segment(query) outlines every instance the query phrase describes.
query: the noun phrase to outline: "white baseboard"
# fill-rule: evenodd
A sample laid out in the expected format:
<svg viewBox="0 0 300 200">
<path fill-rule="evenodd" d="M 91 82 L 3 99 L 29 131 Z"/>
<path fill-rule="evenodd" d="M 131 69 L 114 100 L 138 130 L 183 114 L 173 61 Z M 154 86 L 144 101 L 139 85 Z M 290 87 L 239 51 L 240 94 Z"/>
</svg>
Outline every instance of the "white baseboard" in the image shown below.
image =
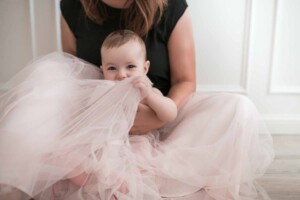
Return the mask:
<svg viewBox="0 0 300 200">
<path fill-rule="evenodd" d="M 269 130 L 272 134 L 273 135 L 299 135 L 300 137 L 300 115 L 263 115 L 263 118 Z"/>
<path fill-rule="evenodd" d="M 265 122 L 269 130 L 272 134 L 273 135 L 299 135 L 300 137 L 300 114 L 294 115 L 283 115 L 275 114 L 277 115 L 269 114 L 267 115 L 262 115 L 262 118 Z M 2 85 L 3 87 L 3 83 L 0 83 L 0 89 Z"/>
<path fill-rule="evenodd" d="M 247 92 L 245 88 L 239 85 L 199 85 L 198 83 L 196 91 L 201 93 L 212 92 L 226 92 L 235 93 L 246 94 Z"/>
</svg>

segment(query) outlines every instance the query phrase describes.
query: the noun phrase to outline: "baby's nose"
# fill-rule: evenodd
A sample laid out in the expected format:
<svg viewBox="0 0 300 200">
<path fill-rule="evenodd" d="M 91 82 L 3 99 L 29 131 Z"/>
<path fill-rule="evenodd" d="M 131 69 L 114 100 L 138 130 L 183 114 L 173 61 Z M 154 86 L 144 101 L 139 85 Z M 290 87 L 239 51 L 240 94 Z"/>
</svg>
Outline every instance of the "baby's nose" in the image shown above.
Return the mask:
<svg viewBox="0 0 300 200">
<path fill-rule="evenodd" d="M 118 80 L 122 80 L 126 78 L 127 77 L 127 73 L 123 70 L 120 70 L 118 73 L 118 77 L 117 78 Z"/>
</svg>

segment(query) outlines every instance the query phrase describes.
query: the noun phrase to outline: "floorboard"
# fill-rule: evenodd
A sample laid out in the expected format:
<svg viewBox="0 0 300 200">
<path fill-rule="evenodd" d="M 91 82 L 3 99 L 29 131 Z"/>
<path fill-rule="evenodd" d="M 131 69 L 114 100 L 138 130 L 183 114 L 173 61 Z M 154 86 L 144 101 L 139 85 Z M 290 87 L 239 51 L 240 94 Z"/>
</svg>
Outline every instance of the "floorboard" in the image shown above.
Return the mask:
<svg viewBox="0 0 300 200">
<path fill-rule="evenodd" d="M 274 161 L 268 169 L 263 177 L 259 181 L 260 185 L 267 191 L 269 195 L 272 200 L 300 200 L 300 135 L 291 136 L 283 135 L 274 135 L 274 143 L 275 157 Z"/>
</svg>

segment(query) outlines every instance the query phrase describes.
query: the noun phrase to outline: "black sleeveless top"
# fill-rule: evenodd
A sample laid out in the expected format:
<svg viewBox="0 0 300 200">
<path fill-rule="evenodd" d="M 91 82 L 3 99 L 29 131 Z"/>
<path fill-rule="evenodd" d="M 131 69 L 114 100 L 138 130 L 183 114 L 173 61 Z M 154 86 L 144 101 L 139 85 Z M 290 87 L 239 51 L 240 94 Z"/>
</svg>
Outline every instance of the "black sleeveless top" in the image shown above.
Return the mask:
<svg viewBox="0 0 300 200">
<path fill-rule="evenodd" d="M 80 0 L 61 0 L 60 6 L 62 14 L 71 30 L 76 38 L 77 56 L 95 65 L 100 66 L 101 62 L 100 52 L 100 48 L 107 35 L 113 31 L 124 28 L 122 24 L 120 23 L 121 9 L 113 8 L 107 5 L 107 9 L 109 17 L 101 26 L 93 22 L 86 17 L 82 6 Z M 159 24 L 155 25 L 149 32 L 146 38 L 143 38 L 145 42 L 147 51 L 147 57 L 150 62 L 150 67 L 147 75 L 153 83 L 155 87 L 159 89 L 165 95 L 167 95 L 171 86 L 169 61 L 167 44 L 171 33 L 176 24 L 187 8 L 187 4 L 186 0 L 168 0 L 168 5 L 165 9 L 164 14 Z"/>
</svg>

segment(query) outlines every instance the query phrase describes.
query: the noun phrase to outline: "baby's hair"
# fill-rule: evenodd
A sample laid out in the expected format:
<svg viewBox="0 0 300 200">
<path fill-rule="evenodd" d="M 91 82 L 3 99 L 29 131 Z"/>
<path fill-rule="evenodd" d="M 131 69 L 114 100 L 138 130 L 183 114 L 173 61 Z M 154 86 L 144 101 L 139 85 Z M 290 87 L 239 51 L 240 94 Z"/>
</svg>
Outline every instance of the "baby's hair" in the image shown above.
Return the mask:
<svg viewBox="0 0 300 200">
<path fill-rule="evenodd" d="M 139 43 L 143 52 L 146 61 L 147 58 L 146 53 L 146 49 L 145 44 L 141 37 L 139 35 L 132 31 L 131 30 L 123 29 L 124 30 L 120 30 L 114 31 L 107 36 L 104 41 L 101 48 L 102 50 L 103 48 L 108 49 L 118 47 L 119 47 L 130 41 L 135 41 Z"/>
</svg>

